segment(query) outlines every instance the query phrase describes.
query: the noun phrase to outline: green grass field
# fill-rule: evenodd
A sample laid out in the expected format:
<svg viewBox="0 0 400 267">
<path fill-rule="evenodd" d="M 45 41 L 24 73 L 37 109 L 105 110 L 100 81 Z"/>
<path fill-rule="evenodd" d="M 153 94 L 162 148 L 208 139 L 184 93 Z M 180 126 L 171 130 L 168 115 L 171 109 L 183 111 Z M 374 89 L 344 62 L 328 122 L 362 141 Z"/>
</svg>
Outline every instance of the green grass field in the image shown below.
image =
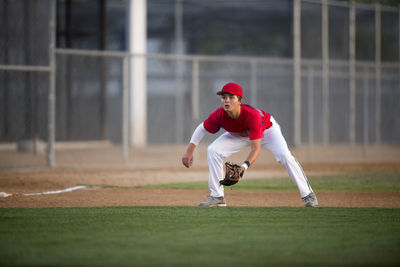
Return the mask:
<svg viewBox="0 0 400 267">
<path fill-rule="evenodd" d="M 188 207 L 107 207 L 96 208 L 0 209 L 0 266 L 205 266 L 396 266 L 400 266 L 400 209 L 356 208 L 251 208 L 229 207 L 210 208 Z"/>
<path fill-rule="evenodd" d="M 22 209 L 0 208 L 0 266 L 400 266 L 400 209 L 362 208 L 268 208 L 234 207 L 205 208 L 193 207 L 106 207 L 91 208 L 64 208 Z M 396 172 L 374 172 L 309 177 L 314 190 L 400 190 L 400 174 Z M 296 189 L 288 177 L 272 179 L 248 180 L 244 179 L 234 188 L 243 190 L 254 189 Z M 201 183 L 188 183 L 156 185 L 150 187 L 169 188 L 207 188 L 206 181 Z"/>
</svg>

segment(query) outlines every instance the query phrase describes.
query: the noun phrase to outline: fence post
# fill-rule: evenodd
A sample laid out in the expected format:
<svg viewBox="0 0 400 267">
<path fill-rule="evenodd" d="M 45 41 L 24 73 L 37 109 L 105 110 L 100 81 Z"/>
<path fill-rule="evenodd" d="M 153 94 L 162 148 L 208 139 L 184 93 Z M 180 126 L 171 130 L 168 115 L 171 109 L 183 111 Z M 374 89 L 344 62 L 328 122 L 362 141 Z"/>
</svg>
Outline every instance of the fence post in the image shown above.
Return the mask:
<svg viewBox="0 0 400 267">
<path fill-rule="evenodd" d="M 363 150 L 364 158 L 367 158 L 368 149 L 369 137 L 369 112 L 368 114 L 369 108 L 369 98 L 368 71 L 368 66 L 364 67 L 363 83 L 364 91 L 364 106 L 363 117 L 364 121 L 363 134 Z"/>
<path fill-rule="evenodd" d="M 129 88 L 128 90 L 129 84 L 129 60 L 130 56 L 126 56 L 124 57 L 123 58 L 123 78 L 122 101 L 122 118 L 123 116 L 122 125 L 122 143 L 123 149 L 122 147 L 123 157 L 123 165 L 127 165 L 129 157 Z"/>
<path fill-rule="evenodd" d="M 375 122 L 376 143 L 380 145 L 381 139 L 381 128 L 380 130 L 381 122 L 381 66 L 381 7 L 379 3 L 376 3 L 375 6 L 375 75 L 376 97 L 376 103 L 375 118 L 376 124 Z"/>
<path fill-rule="evenodd" d="M 308 155 L 309 161 L 313 159 L 314 137 L 314 73 L 312 65 L 311 64 L 308 68 L 307 82 L 308 84 L 308 137 Z"/>
<path fill-rule="evenodd" d="M 257 61 L 256 59 L 252 59 L 250 65 L 251 63 L 251 83 L 250 87 L 251 93 L 250 102 L 255 108 L 257 105 L 257 88 L 258 90 L 257 78 L 258 72 Z"/>
<path fill-rule="evenodd" d="M 350 89 L 349 96 L 349 100 L 350 104 L 349 111 L 349 137 L 350 145 L 355 145 L 355 135 L 356 105 L 356 72 L 355 59 L 356 61 L 355 54 L 356 44 L 355 11 L 355 5 L 354 1 L 350 1 L 349 20 L 349 91 Z"/>
<path fill-rule="evenodd" d="M 184 61 L 178 57 L 184 53 L 183 36 L 183 27 L 182 23 L 183 17 L 183 11 L 182 0 L 175 0 L 175 53 L 177 56 L 176 58 L 175 75 L 176 86 L 175 91 L 175 96 L 176 104 L 175 102 L 176 125 L 176 137 L 175 143 L 179 144 L 183 143 L 184 135 L 184 88 L 183 84 L 184 80 Z"/>
<path fill-rule="evenodd" d="M 329 13 L 327 0 L 323 0 L 322 5 L 322 98 L 323 134 L 323 144 L 325 145 L 329 144 L 329 124 L 330 126 L 329 117 L 329 58 Z"/>
<path fill-rule="evenodd" d="M 296 146 L 300 145 L 301 141 L 301 0 L 294 0 L 293 11 L 293 40 L 294 74 L 294 117 L 293 115 L 294 123 L 294 145 Z"/>
<path fill-rule="evenodd" d="M 199 122 L 200 118 L 199 111 L 199 61 L 195 59 L 194 59 L 192 63 L 193 64 L 192 69 L 192 118 L 194 126 L 195 128 Z"/>
<path fill-rule="evenodd" d="M 55 23 L 55 0 L 52 0 L 50 9 L 51 15 L 50 14 L 49 37 L 49 63 L 51 70 L 49 74 L 49 81 L 48 104 L 48 133 L 47 156 L 47 166 L 52 169 L 55 165 L 55 129 L 56 119 L 55 121 L 56 104 L 55 100 L 56 96 L 55 92 L 56 80 L 56 69 L 55 46 L 55 31 L 56 27 Z"/>
<path fill-rule="evenodd" d="M 147 146 L 147 76 L 146 58 L 144 55 L 146 52 L 146 19 L 147 1 L 143 0 L 129 0 L 129 24 L 128 28 L 129 52 L 134 55 L 130 57 L 130 124 L 131 146 L 143 147 Z"/>
</svg>

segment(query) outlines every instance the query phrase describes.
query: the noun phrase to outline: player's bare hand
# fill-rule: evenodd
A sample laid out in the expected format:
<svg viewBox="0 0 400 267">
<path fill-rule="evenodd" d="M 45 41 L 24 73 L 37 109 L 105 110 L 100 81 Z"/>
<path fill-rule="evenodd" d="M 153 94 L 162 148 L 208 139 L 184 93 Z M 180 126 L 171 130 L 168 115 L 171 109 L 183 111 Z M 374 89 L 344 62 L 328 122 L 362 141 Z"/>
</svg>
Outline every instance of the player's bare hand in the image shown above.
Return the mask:
<svg viewBox="0 0 400 267">
<path fill-rule="evenodd" d="M 196 145 L 192 143 L 190 143 L 187 148 L 182 158 L 182 162 L 185 167 L 190 168 L 192 166 L 194 158 L 193 155 L 193 153 L 195 149 Z"/>
<path fill-rule="evenodd" d="M 185 167 L 190 168 L 192 166 L 193 162 L 193 154 L 189 153 L 185 153 L 182 158 L 182 162 Z"/>
</svg>

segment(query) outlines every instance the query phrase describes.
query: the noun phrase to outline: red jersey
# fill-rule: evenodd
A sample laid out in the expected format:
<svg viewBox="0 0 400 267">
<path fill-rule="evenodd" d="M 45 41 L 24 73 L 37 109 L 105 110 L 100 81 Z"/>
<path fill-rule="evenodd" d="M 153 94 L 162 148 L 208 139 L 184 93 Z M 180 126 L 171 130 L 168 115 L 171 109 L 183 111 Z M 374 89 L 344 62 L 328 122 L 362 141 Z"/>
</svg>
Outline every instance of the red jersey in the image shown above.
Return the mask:
<svg viewBox="0 0 400 267">
<path fill-rule="evenodd" d="M 221 107 L 213 112 L 203 123 L 205 129 L 209 132 L 214 134 L 214 133 L 218 132 L 220 128 L 222 128 L 229 132 L 234 133 L 238 133 L 242 136 L 248 136 L 250 140 L 258 139 L 264 137 L 263 131 L 271 127 L 272 123 L 270 120 L 271 116 L 270 114 L 246 104 L 242 104 L 240 114 L 238 119 L 232 119 L 225 110 Z"/>
</svg>

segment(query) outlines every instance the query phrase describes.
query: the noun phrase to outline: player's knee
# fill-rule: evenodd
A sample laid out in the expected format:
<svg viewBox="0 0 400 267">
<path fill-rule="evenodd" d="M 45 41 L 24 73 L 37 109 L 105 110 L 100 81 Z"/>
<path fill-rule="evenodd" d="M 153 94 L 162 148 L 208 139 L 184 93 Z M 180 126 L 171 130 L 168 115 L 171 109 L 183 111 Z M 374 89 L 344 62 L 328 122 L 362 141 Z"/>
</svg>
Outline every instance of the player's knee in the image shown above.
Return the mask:
<svg viewBox="0 0 400 267">
<path fill-rule="evenodd" d="M 279 153 L 275 155 L 275 157 L 278 163 L 283 164 L 281 165 L 285 165 L 287 162 L 289 158 L 290 156 L 291 158 L 291 154 L 290 152 L 287 152 L 283 153 Z"/>
</svg>

